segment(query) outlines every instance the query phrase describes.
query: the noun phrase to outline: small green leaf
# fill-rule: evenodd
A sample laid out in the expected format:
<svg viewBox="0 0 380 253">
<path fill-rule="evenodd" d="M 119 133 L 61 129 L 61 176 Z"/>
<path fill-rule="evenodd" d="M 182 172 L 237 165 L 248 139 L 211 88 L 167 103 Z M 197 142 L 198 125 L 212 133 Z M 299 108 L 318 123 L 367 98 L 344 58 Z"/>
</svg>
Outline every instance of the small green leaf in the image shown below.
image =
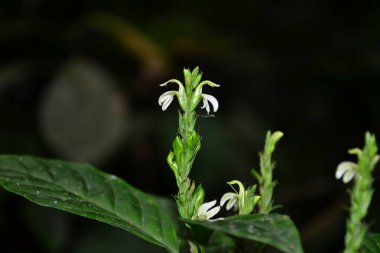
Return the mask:
<svg viewBox="0 0 380 253">
<path fill-rule="evenodd" d="M 37 204 L 55 208 L 107 223 L 130 232 L 150 242 L 165 248 L 171 252 L 178 252 L 179 248 L 177 235 L 173 219 L 168 215 L 168 211 L 160 203 L 157 199 L 129 185 L 121 179 L 115 176 L 106 174 L 87 164 L 74 163 L 55 160 L 50 160 L 29 156 L 23 156 L 1 155 L 0 160 L 0 183 L 6 190 L 20 195 Z"/>
<path fill-rule="evenodd" d="M 361 252 L 364 253 L 380 253 L 380 233 L 367 233 L 366 237 L 364 239 L 362 246 Z"/>
<path fill-rule="evenodd" d="M 193 225 L 198 225 L 213 230 L 218 231 L 241 238 L 243 238 L 270 245 L 287 253 L 301 253 L 303 252 L 298 231 L 288 216 L 272 213 L 274 214 L 269 214 L 239 215 L 228 217 L 223 220 L 210 222 L 208 221 L 204 222 L 191 220 L 183 220 L 187 223 Z"/>
</svg>

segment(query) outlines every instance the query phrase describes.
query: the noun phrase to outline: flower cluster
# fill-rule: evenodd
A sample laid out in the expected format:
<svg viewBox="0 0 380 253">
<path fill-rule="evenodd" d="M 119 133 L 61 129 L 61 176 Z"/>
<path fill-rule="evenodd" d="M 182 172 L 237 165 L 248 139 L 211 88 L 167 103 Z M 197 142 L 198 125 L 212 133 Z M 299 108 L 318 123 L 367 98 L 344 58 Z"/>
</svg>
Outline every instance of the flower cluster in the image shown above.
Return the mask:
<svg viewBox="0 0 380 253">
<path fill-rule="evenodd" d="M 192 73 L 188 69 L 184 69 L 184 73 L 186 82 L 186 88 L 178 79 L 172 79 L 160 85 L 161 86 L 165 86 L 170 83 L 175 83 L 179 86 L 179 90 L 174 90 L 168 91 L 164 93 L 160 96 L 157 103 L 161 106 L 163 111 L 166 110 L 173 100 L 174 96 L 176 96 L 181 107 L 184 111 L 188 110 L 193 111 L 197 106 L 202 99 L 203 103 L 202 109 L 206 109 L 208 115 L 210 112 L 210 103 L 212 107 L 214 113 L 218 110 L 219 104 L 217 100 L 214 96 L 207 94 L 203 93 L 203 86 L 208 85 L 212 87 L 217 87 L 221 86 L 207 80 L 200 82 L 202 76 L 199 72 L 197 67 Z"/>
</svg>

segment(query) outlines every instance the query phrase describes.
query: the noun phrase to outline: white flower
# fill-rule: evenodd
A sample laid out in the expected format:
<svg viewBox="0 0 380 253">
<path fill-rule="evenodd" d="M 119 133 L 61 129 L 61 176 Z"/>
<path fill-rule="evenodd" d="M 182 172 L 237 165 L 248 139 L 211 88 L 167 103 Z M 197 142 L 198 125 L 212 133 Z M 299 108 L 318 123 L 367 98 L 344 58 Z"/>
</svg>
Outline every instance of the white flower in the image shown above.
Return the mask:
<svg viewBox="0 0 380 253">
<path fill-rule="evenodd" d="M 218 109 L 219 105 L 217 100 L 214 96 L 206 94 L 202 94 L 203 102 L 203 106 L 200 108 L 203 109 L 205 108 L 207 112 L 208 115 L 210 111 L 210 108 L 209 103 L 211 103 L 213 108 L 213 112 L 216 112 Z"/>
<path fill-rule="evenodd" d="M 342 178 L 343 183 L 347 183 L 353 179 L 358 169 L 358 165 L 352 162 L 348 161 L 343 161 L 345 162 L 341 162 L 338 166 L 335 175 L 336 179 L 338 179 Z"/>
<path fill-rule="evenodd" d="M 236 204 L 239 198 L 239 194 L 231 192 L 228 192 L 224 194 L 221 199 L 220 204 L 222 207 L 227 201 L 226 209 L 229 210 Z"/>
<path fill-rule="evenodd" d="M 247 190 L 246 191 L 242 183 L 238 180 L 234 180 L 229 182 L 228 183 L 234 191 L 235 192 L 228 192 L 223 195 L 220 201 L 220 206 L 223 206 L 227 201 L 226 209 L 229 210 L 233 207 L 235 207 L 236 211 L 238 209 L 239 210 L 239 214 L 248 214 L 252 212 L 254 208 L 254 207 L 258 202 L 260 198 L 260 196 L 254 194 L 256 189 L 256 185 L 251 186 L 247 188 Z M 232 185 L 237 184 L 239 187 L 239 191 L 238 193 Z"/>
<path fill-rule="evenodd" d="M 171 103 L 172 102 L 174 97 L 177 93 L 177 91 L 169 91 L 164 93 L 159 97 L 159 98 L 158 102 L 161 107 L 162 105 L 162 110 L 165 111 Z"/>
<path fill-rule="evenodd" d="M 212 87 L 218 87 L 221 85 L 218 85 L 210 81 L 206 80 L 207 81 L 202 81 L 197 87 L 194 92 L 194 101 L 193 106 L 195 107 L 198 103 L 200 99 L 203 99 L 203 106 L 200 108 L 204 109 L 205 108 L 207 112 L 208 115 L 210 111 L 210 107 L 209 103 L 211 103 L 213 108 L 213 112 L 215 112 L 218 110 L 219 104 L 217 100 L 214 96 L 207 94 L 203 93 L 203 87 L 204 85 L 208 85 Z"/>
<path fill-rule="evenodd" d="M 201 221 L 212 221 L 221 220 L 224 218 L 212 219 L 213 220 L 209 219 L 211 218 L 217 214 L 220 211 L 221 207 L 219 206 L 214 207 L 217 201 L 215 200 L 213 201 L 204 203 L 201 205 L 199 207 L 197 211 L 197 215 L 196 219 Z"/>
<path fill-rule="evenodd" d="M 174 96 L 177 96 L 178 98 L 179 103 L 182 108 L 184 108 L 184 104 L 186 97 L 183 85 L 181 82 L 175 79 L 172 79 L 160 85 L 161 86 L 166 86 L 167 84 L 172 82 L 178 84 L 179 88 L 178 91 L 172 90 L 173 91 L 168 91 L 164 93 L 159 97 L 158 102 L 159 105 L 162 106 L 162 110 L 165 111 L 171 103 L 173 100 Z"/>
<path fill-rule="evenodd" d="M 228 182 L 228 183 L 235 192 L 228 192 L 223 195 L 221 199 L 220 204 L 222 207 L 227 201 L 226 209 L 229 210 L 236 205 L 240 208 L 239 203 L 242 207 L 244 205 L 245 199 L 245 190 L 243 185 L 240 181 L 236 180 L 235 180 Z M 237 193 L 233 186 L 231 185 L 236 184 L 239 186 L 239 193 Z"/>
</svg>

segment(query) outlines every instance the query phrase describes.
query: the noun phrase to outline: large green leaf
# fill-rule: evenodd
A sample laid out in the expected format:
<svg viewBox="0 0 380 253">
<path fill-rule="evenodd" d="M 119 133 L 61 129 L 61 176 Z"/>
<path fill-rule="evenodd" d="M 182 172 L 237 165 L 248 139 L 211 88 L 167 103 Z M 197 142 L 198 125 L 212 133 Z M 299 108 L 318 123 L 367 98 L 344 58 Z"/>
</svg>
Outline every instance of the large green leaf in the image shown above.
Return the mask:
<svg viewBox="0 0 380 253">
<path fill-rule="evenodd" d="M 40 205 L 56 208 L 62 210 L 107 223 L 128 231 L 150 242 L 165 248 L 171 252 L 178 252 L 179 244 L 173 219 L 168 215 L 168 211 L 163 207 L 157 199 L 129 185 L 121 179 L 115 176 L 106 174 L 89 165 L 53 160 L 42 159 L 30 156 L 23 156 L 1 155 L 0 160 L 0 184 L 9 191 L 20 195 Z"/>
<path fill-rule="evenodd" d="M 236 252 L 236 242 L 233 237 L 229 236 L 224 233 L 217 231 L 215 231 L 211 236 L 209 239 L 208 244 L 206 248 L 206 252 L 209 253 L 229 253 Z"/>
<path fill-rule="evenodd" d="M 380 233 L 367 233 L 367 234 L 363 242 L 361 250 L 362 253 L 380 253 Z"/>
<path fill-rule="evenodd" d="M 215 221 L 211 222 L 207 221 L 199 221 L 185 220 L 186 223 L 203 227 L 235 236 L 267 244 L 279 249 L 287 253 L 301 253 L 303 252 L 298 231 L 288 216 L 277 214 L 269 214 L 265 215 L 261 214 L 256 214 L 254 215 L 239 215 L 228 217 L 223 220 Z"/>
</svg>

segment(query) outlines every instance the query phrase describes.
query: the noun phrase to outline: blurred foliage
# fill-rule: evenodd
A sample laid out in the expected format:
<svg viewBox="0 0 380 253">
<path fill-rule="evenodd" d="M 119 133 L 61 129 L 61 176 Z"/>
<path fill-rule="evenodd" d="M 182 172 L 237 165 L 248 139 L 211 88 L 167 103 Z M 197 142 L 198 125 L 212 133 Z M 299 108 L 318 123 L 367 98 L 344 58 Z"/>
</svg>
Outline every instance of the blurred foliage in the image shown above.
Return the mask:
<svg viewBox="0 0 380 253">
<path fill-rule="evenodd" d="M 236 178 L 249 184 L 254 181 L 249 171 L 258 165 L 257 153 L 264 142 L 266 129 L 280 129 L 285 135 L 275 156 L 277 163 L 274 175 L 279 182 L 274 198 L 283 208 L 280 212 L 289 214 L 301 231 L 305 252 L 336 252 L 343 248 L 344 224 L 348 199 L 344 186 L 335 181 L 334 174 L 337 163 L 347 159 L 346 148 L 361 145 L 363 133 L 368 130 L 380 136 L 380 28 L 380 3 L 376 1 L 306 1 L 292 0 L 284 2 L 264 1 L 244 1 L 237 3 L 195 0 L 191 2 L 165 1 L 77 1 L 18 0 L 0 2 L 0 113 L 2 117 L 0 127 L 0 153 L 32 154 L 47 157 L 88 161 L 124 178 L 132 184 L 148 192 L 169 196 L 176 192 L 175 184 L 165 159 L 177 127 L 177 113 L 173 106 L 163 114 L 156 101 L 162 92 L 157 85 L 171 77 L 182 78 L 181 68 L 199 66 L 205 77 L 222 85 L 215 94 L 221 105 L 216 117 L 198 119 L 203 145 L 193 169 L 193 178 L 202 183 L 210 199 L 218 197 L 227 190 L 225 182 Z M 35 208 L 21 199 L 0 191 L 0 227 L 10 231 L 1 234 L 2 242 L 14 252 L 74 252 L 74 246 L 60 247 L 53 245 L 83 245 L 78 252 L 88 252 L 99 244 L 106 245 L 109 237 L 116 246 L 117 231 L 94 223 L 65 215 L 64 222 L 57 218 L 57 226 L 72 226 L 65 236 L 52 234 L 48 244 L 39 234 L 37 221 L 41 215 L 37 213 L 30 220 L 27 209 Z M 368 217 L 372 231 L 379 231 L 380 196 L 376 190 Z M 379 190 L 379 182 L 375 181 L 374 188 Z M 157 252 L 148 247 L 144 252 Z M 134 237 L 131 242 L 141 242 Z M 52 94 L 68 100 L 60 100 Z M 380 171 L 375 170 L 375 179 Z"/>
</svg>

